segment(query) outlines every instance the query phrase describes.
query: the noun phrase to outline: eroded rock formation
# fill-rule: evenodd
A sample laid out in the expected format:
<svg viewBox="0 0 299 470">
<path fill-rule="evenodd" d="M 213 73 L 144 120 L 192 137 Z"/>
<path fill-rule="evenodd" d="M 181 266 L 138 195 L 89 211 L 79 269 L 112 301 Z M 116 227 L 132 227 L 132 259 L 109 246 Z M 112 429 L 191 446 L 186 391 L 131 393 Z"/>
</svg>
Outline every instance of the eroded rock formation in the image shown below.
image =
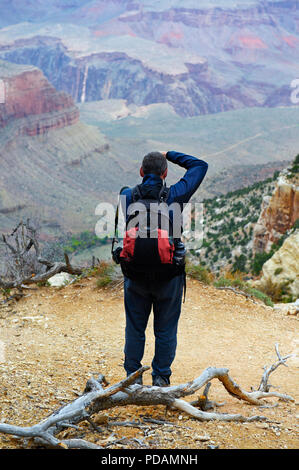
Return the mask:
<svg viewBox="0 0 299 470">
<path fill-rule="evenodd" d="M 0 129 L 11 125 L 19 127 L 18 133 L 32 136 L 42 134 L 51 129 L 56 129 L 65 127 L 77 123 L 79 119 L 79 110 L 74 104 L 73 99 L 68 94 L 58 91 L 50 84 L 41 71 L 34 67 L 28 66 L 21 66 L 0 61 L 0 75 L 2 91 L 2 99 L 0 105 Z"/>
<path fill-rule="evenodd" d="M 293 181 L 287 179 L 288 171 L 283 169 L 278 179 L 272 196 L 265 196 L 262 205 L 260 216 L 254 230 L 253 239 L 253 252 L 256 253 L 270 250 L 272 244 L 278 241 L 282 235 L 294 225 L 299 216 L 299 186 Z"/>
<path fill-rule="evenodd" d="M 297 230 L 288 237 L 287 237 L 280 249 L 274 253 L 274 255 L 263 265 L 262 272 L 262 278 L 255 282 L 255 286 L 263 288 L 269 282 L 273 285 L 279 287 L 285 286 L 286 291 L 294 297 L 299 297 L 299 230 Z"/>
</svg>

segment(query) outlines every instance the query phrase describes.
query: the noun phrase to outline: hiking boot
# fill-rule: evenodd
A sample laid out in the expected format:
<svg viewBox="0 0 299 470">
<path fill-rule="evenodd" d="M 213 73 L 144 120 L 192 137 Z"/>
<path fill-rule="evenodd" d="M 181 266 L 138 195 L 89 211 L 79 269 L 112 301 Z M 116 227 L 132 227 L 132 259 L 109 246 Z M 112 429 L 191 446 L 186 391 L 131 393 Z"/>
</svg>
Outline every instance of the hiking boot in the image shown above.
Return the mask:
<svg viewBox="0 0 299 470">
<path fill-rule="evenodd" d="M 143 385 L 143 380 L 142 376 L 138 376 L 140 377 L 137 377 L 133 383 L 136 384 Z"/>
<path fill-rule="evenodd" d="M 131 385 L 137 384 L 142 385 L 143 385 L 143 380 L 142 376 L 138 376 Z"/>
<path fill-rule="evenodd" d="M 170 381 L 168 376 L 161 376 L 157 375 L 152 377 L 152 385 L 155 386 L 162 387 L 166 387 L 170 385 Z"/>
</svg>

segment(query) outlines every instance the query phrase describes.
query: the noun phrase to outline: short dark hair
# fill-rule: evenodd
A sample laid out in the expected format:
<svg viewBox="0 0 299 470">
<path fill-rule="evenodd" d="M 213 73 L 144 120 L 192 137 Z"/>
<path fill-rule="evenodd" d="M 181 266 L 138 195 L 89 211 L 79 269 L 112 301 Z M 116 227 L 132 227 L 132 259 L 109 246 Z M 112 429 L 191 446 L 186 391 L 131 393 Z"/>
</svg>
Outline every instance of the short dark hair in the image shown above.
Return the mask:
<svg viewBox="0 0 299 470">
<path fill-rule="evenodd" d="M 145 175 L 151 173 L 160 176 L 164 173 L 167 168 L 167 161 L 163 154 L 160 152 L 151 152 L 144 156 L 142 163 L 142 168 Z"/>
</svg>

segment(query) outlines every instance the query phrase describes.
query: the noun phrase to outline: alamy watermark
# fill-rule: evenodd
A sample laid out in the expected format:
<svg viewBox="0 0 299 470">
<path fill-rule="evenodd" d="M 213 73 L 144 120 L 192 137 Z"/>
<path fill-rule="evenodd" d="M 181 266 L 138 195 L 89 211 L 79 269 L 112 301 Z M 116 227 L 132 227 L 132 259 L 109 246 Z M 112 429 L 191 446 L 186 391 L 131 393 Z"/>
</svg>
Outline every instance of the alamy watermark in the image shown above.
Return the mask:
<svg viewBox="0 0 299 470">
<path fill-rule="evenodd" d="M 295 79 L 291 82 L 290 87 L 294 89 L 291 94 L 290 99 L 290 100 L 292 103 L 293 104 L 299 104 L 299 78 Z"/>
<path fill-rule="evenodd" d="M 119 196 L 119 214 L 117 228 L 117 238 L 122 239 L 126 236 L 146 238 L 158 238 L 158 225 L 161 229 L 160 234 L 161 238 L 167 237 L 170 232 L 174 238 L 179 238 L 184 237 L 185 243 L 189 249 L 199 249 L 202 245 L 204 228 L 203 203 L 194 203 L 192 202 L 181 204 L 175 202 L 169 205 L 164 202 L 156 202 L 150 203 L 148 213 L 142 202 L 135 202 L 131 204 L 126 208 L 126 196 Z M 109 237 L 113 237 L 115 225 L 115 215 L 116 209 L 111 203 L 105 202 L 101 202 L 96 207 L 95 214 L 99 219 L 95 227 L 95 233 L 100 238 Z M 126 226 L 125 213 L 129 216 L 129 221 Z M 138 234 L 132 229 L 138 226 Z"/>
</svg>

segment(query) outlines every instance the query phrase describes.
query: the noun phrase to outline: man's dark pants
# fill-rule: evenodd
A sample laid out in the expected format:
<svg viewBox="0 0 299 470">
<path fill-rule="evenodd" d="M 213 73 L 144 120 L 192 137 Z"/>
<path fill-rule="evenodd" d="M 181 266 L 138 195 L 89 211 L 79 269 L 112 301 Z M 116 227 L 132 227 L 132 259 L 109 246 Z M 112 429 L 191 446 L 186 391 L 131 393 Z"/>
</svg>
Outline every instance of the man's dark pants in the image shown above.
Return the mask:
<svg viewBox="0 0 299 470">
<path fill-rule="evenodd" d="M 141 367 L 141 362 L 143 357 L 145 344 L 145 332 L 152 307 L 154 318 L 155 350 L 155 354 L 152 363 L 152 376 L 171 376 L 171 365 L 175 357 L 177 342 L 177 331 L 179 316 L 180 318 L 184 279 L 184 275 L 179 275 L 168 281 L 139 281 L 131 280 L 125 277 L 124 284 L 124 294 L 126 318 L 125 355 L 125 361 L 124 366 L 128 375 Z"/>
</svg>

